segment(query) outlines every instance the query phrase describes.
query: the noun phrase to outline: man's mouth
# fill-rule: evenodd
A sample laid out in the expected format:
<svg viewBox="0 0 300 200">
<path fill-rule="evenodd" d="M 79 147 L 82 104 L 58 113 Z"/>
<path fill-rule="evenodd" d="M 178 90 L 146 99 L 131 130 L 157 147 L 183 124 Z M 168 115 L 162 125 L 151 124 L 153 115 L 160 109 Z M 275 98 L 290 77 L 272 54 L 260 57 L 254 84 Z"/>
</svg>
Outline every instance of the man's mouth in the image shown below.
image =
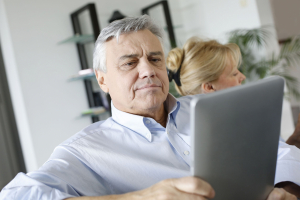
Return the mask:
<svg viewBox="0 0 300 200">
<path fill-rule="evenodd" d="M 140 86 L 137 90 L 147 89 L 158 88 L 156 87 L 161 87 L 161 86 L 154 84 L 148 84 L 146 85 L 145 85 L 141 87 Z"/>
</svg>

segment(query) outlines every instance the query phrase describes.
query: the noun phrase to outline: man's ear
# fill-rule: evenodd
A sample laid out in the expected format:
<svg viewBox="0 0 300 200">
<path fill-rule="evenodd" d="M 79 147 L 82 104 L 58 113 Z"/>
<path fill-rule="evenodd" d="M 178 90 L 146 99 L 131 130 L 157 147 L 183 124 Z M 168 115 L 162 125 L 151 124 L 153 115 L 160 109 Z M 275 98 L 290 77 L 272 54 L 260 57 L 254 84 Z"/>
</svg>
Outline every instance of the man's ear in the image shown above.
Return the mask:
<svg viewBox="0 0 300 200">
<path fill-rule="evenodd" d="M 208 93 L 215 92 L 216 91 L 213 84 L 209 82 L 208 83 L 204 83 L 201 85 L 201 89 L 203 93 Z"/>
<path fill-rule="evenodd" d="M 99 70 L 95 70 L 95 74 L 97 79 L 97 81 L 101 89 L 106 93 L 110 92 L 109 91 L 109 89 L 107 85 L 106 84 L 106 74 L 103 72 Z"/>
</svg>

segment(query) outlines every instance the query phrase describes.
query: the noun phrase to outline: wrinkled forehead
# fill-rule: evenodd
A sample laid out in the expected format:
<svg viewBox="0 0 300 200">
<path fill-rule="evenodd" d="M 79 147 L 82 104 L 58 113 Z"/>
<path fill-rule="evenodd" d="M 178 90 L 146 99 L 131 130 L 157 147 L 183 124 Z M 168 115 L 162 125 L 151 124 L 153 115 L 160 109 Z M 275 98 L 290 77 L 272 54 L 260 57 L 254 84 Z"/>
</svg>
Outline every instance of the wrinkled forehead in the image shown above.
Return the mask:
<svg viewBox="0 0 300 200">
<path fill-rule="evenodd" d="M 119 37 L 113 37 L 108 40 L 107 39 L 106 46 L 107 50 L 114 50 L 110 53 L 118 54 L 121 53 L 138 53 L 134 51 L 141 51 L 141 50 L 149 52 L 153 51 L 158 52 L 156 51 L 161 51 L 164 56 L 164 54 L 162 42 L 159 38 L 148 30 L 146 29 L 147 30 L 143 30 L 126 33 L 121 34 Z"/>
</svg>

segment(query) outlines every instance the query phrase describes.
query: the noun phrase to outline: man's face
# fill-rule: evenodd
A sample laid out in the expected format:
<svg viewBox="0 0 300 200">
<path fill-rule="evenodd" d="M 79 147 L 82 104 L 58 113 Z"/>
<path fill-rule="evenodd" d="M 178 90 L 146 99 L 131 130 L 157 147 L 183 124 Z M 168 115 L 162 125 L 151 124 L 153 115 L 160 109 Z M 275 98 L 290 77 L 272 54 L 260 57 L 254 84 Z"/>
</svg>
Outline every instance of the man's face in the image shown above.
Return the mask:
<svg viewBox="0 0 300 200">
<path fill-rule="evenodd" d="M 115 38 L 107 42 L 106 43 L 106 59 L 107 73 L 97 72 L 97 78 L 101 88 L 110 94 L 114 105 L 119 110 L 130 113 L 140 115 L 147 115 L 148 112 L 156 112 L 163 108 L 163 103 L 168 95 L 169 85 L 163 50 L 160 42 L 157 37 L 148 30 L 143 30 L 121 35 L 118 42 Z"/>
</svg>

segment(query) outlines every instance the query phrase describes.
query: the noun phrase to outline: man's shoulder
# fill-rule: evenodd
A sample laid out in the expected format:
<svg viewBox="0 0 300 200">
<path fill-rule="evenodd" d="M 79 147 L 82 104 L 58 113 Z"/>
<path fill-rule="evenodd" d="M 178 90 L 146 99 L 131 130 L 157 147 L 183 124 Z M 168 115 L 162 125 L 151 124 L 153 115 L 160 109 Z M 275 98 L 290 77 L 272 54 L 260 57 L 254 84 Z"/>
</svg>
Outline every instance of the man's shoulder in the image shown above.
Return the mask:
<svg viewBox="0 0 300 200">
<path fill-rule="evenodd" d="M 201 96 L 205 94 L 198 94 L 196 95 L 189 95 L 178 98 L 177 99 L 180 103 L 180 110 L 182 111 L 187 110 L 189 112 L 190 107 L 190 103 L 194 97 Z"/>
<path fill-rule="evenodd" d="M 111 117 L 105 120 L 96 122 L 84 128 L 83 129 L 60 144 L 61 145 L 70 145 L 77 142 L 93 137 L 97 134 L 102 134 L 100 133 L 111 128 L 112 127 L 114 122 L 112 118 Z"/>
<path fill-rule="evenodd" d="M 183 105 L 189 105 L 191 100 L 193 99 L 194 95 L 189 95 L 187 96 L 183 96 L 176 99 L 180 102 L 181 108 L 183 103 Z"/>
<path fill-rule="evenodd" d="M 177 113 L 176 117 L 176 121 L 177 127 L 181 127 L 183 126 L 185 130 L 187 125 L 188 127 L 189 125 L 190 111 L 190 102 L 193 98 L 195 96 L 190 95 L 188 96 L 184 96 L 177 99 L 180 103 L 180 108 Z M 183 122 L 185 123 L 182 123 Z"/>
</svg>

